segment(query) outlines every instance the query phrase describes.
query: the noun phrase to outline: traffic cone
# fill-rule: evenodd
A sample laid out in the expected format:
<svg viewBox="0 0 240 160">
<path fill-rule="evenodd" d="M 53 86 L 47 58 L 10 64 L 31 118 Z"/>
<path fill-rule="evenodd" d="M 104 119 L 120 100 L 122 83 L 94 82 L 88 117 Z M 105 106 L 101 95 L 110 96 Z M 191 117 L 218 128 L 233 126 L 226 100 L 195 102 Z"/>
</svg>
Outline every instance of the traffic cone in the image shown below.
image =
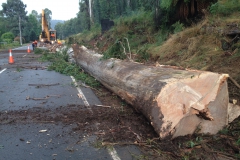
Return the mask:
<svg viewBox="0 0 240 160">
<path fill-rule="evenodd" d="M 13 64 L 14 63 L 14 59 L 11 52 L 11 48 L 9 51 L 9 64 Z"/>
<path fill-rule="evenodd" d="M 28 44 L 28 46 L 27 53 L 31 53 L 29 46 Z"/>
</svg>

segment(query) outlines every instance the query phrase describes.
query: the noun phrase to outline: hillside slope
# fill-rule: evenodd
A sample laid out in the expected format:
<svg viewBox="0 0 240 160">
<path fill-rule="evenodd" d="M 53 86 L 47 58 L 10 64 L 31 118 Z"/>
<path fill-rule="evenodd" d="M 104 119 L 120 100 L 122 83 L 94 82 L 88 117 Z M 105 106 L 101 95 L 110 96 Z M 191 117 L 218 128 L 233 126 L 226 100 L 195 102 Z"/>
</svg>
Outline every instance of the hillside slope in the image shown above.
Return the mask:
<svg viewBox="0 0 240 160">
<path fill-rule="evenodd" d="M 122 19 L 121 18 L 117 20 L 114 27 L 106 33 L 101 34 L 100 30 L 95 29 L 94 32 L 87 32 L 79 34 L 69 38 L 69 42 L 83 44 L 98 51 L 100 53 L 104 54 L 105 58 L 109 58 L 113 57 L 123 59 L 127 58 L 126 53 L 129 57 L 130 52 L 133 60 L 150 65 L 154 65 L 158 63 L 162 65 L 169 65 L 200 70 L 223 73 L 226 73 L 230 75 L 231 79 L 234 79 L 235 84 L 229 80 L 229 85 L 230 103 L 235 99 L 239 105 L 240 103 L 240 89 L 236 84 L 240 84 L 240 43 L 239 39 L 240 35 L 240 21 L 239 16 L 240 12 L 234 12 L 227 16 L 211 15 L 207 11 L 204 18 L 196 24 L 195 23 L 179 32 L 175 34 L 162 30 L 155 31 L 152 22 L 147 14 L 137 14 L 130 18 Z M 227 34 L 233 34 L 230 36 Z"/>
<path fill-rule="evenodd" d="M 226 73 L 228 74 L 240 84 L 240 43 L 239 38 L 240 28 L 238 27 L 240 23 L 240 19 L 236 18 L 239 13 L 226 18 L 215 16 L 210 17 L 206 16 L 204 20 L 196 25 L 188 28 L 176 34 L 170 35 L 168 40 L 164 44 L 160 46 L 152 47 L 149 50 L 153 60 L 161 64 L 179 66 L 179 67 L 196 69 L 221 73 Z M 239 105 L 240 97 L 240 89 L 236 85 L 229 81 L 229 86 L 230 100 L 237 99 Z M 239 33 L 232 36 L 226 36 L 233 31 Z"/>
</svg>

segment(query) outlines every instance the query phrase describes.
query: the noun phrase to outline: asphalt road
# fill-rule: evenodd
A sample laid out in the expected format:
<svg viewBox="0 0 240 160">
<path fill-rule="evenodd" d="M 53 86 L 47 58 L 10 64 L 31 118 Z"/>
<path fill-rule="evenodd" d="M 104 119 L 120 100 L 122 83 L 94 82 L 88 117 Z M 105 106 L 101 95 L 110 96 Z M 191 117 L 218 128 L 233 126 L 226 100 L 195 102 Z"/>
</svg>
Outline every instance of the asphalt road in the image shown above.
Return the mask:
<svg viewBox="0 0 240 160">
<path fill-rule="evenodd" d="M 71 159 L 93 160 L 98 159 L 112 159 L 117 160 L 122 159 L 126 160 L 135 158 L 131 155 L 139 155 L 142 153 L 134 146 L 114 146 L 114 148 L 97 148 L 93 145 L 96 141 L 96 137 L 92 135 L 90 136 L 85 133 L 73 132 L 72 130 L 75 125 L 74 123 L 68 125 L 60 123 L 44 122 L 39 122 L 15 121 L 10 119 L 22 118 L 20 117 L 11 117 L 17 113 L 24 112 L 28 113 L 31 110 L 39 111 L 44 115 L 43 110 L 57 111 L 57 109 L 76 105 L 85 106 L 88 110 L 90 106 L 101 103 L 90 88 L 76 88 L 74 78 L 51 71 L 46 70 L 48 63 L 41 63 L 36 59 L 40 56 L 32 53 L 27 53 L 27 46 L 12 50 L 12 54 L 14 58 L 14 64 L 8 64 L 9 52 L 0 52 L 0 117 L 7 117 L 5 121 L 0 121 L 0 160 L 25 160 L 40 159 L 45 160 L 56 159 L 60 160 Z M 30 49 L 32 49 L 30 44 Z"/>
</svg>

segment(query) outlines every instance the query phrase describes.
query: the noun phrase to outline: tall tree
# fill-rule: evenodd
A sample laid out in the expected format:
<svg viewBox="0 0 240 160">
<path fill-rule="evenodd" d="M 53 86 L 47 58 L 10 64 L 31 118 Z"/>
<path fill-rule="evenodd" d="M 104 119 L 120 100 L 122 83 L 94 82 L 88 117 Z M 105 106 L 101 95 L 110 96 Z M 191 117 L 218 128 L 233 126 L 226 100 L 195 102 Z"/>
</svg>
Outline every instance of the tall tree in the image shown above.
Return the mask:
<svg viewBox="0 0 240 160">
<path fill-rule="evenodd" d="M 89 10 L 89 0 L 83 0 L 79 2 L 79 6 L 80 10 L 79 17 L 82 23 L 82 28 L 88 30 L 90 30 L 91 25 Z"/>
<path fill-rule="evenodd" d="M 24 25 L 26 21 L 26 17 L 27 11 L 25 11 L 25 10 L 27 6 L 26 4 L 22 4 L 24 3 L 20 0 L 7 0 L 7 3 L 2 3 L 2 7 L 1 14 L 8 19 L 9 23 L 9 27 L 16 37 L 17 34 L 18 36 L 19 30 L 19 21 L 21 21 L 21 28 L 22 28 L 26 27 Z"/>
<path fill-rule="evenodd" d="M 94 0 L 93 5 L 93 14 L 94 22 L 96 23 L 100 23 L 100 22 L 101 18 L 100 20 L 101 15 L 100 10 L 100 5 L 99 0 Z"/>
<path fill-rule="evenodd" d="M 41 21 L 41 18 L 36 10 L 32 10 L 31 14 L 39 21 Z"/>
<path fill-rule="evenodd" d="M 9 28 L 8 26 L 9 26 L 7 19 L 3 17 L 0 17 L 0 33 L 1 31 L 0 37 L 1 35 L 2 34 L 11 30 Z"/>
<path fill-rule="evenodd" d="M 36 17 L 35 16 L 37 15 L 30 14 L 28 17 L 28 24 L 31 28 L 32 31 L 35 32 L 36 35 L 39 35 L 41 32 L 41 26 Z M 36 39 L 37 39 L 37 37 L 33 38 Z"/>
<path fill-rule="evenodd" d="M 57 35 L 59 39 L 64 39 L 63 30 L 63 23 L 58 22 L 55 26 L 54 28 L 57 32 Z"/>
</svg>

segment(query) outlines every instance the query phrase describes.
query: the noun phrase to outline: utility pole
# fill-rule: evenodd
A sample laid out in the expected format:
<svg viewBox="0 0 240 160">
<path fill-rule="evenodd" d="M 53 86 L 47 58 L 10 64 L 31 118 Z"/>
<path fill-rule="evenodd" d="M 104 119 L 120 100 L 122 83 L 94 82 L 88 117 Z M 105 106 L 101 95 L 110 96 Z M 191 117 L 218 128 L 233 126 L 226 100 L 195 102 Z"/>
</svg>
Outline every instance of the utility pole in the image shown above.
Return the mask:
<svg viewBox="0 0 240 160">
<path fill-rule="evenodd" d="M 90 22 L 93 23 L 92 12 L 92 0 L 89 0 L 89 12 L 90 18 Z"/>
<path fill-rule="evenodd" d="M 19 25 L 20 37 L 20 44 L 22 47 L 22 40 L 21 27 L 21 19 L 19 15 Z"/>
</svg>

